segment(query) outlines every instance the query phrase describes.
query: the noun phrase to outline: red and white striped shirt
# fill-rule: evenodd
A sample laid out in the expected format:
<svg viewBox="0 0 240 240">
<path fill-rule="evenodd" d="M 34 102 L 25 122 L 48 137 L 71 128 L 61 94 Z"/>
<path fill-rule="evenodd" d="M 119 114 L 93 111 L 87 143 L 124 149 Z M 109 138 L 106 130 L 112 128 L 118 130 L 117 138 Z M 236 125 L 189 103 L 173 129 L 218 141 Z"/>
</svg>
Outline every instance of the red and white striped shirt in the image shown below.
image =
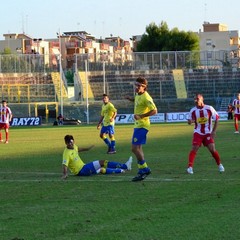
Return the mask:
<svg viewBox="0 0 240 240">
<path fill-rule="evenodd" d="M 234 110 L 235 114 L 240 114 L 240 100 L 236 99 L 234 99 L 233 102 L 232 106 L 233 105 L 234 106 Z"/>
<path fill-rule="evenodd" d="M 10 117 L 12 114 L 11 109 L 8 107 L 0 107 L 0 123 L 4 123 L 9 124 L 10 118 Z"/>
<path fill-rule="evenodd" d="M 215 109 L 211 106 L 209 105 L 205 105 L 201 108 L 193 107 L 190 111 L 189 116 L 189 120 L 191 120 L 195 123 L 194 132 L 194 133 L 196 132 L 201 135 L 205 135 L 211 133 L 212 131 L 212 120 L 216 121 L 217 120 L 219 119 L 219 116 Z"/>
</svg>

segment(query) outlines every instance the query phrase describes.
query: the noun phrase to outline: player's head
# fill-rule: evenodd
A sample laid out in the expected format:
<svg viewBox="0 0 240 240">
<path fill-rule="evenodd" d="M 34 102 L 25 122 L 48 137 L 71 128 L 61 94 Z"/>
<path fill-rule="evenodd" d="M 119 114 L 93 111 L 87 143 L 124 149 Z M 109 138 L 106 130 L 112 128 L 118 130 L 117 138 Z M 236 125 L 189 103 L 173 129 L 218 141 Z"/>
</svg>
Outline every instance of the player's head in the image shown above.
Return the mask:
<svg viewBox="0 0 240 240">
<path fill-rule="evenodd" d="M 65 143 L 67 146 L 67 147 L 72 149 L 74 144 L 74 139 L 72 135 L 66 135 L 64 138 Z"/>
<path fill-rule="evenodd" d="M 240 92 L 237 93 L 237 98 L 240 99 Z"/>
<path fill-rule="evenodd" d="M 103 94 L 103 99 L 102 97 L 104 104 L 105 102 L 105 104 L 109 102 L 109 96 L 107 94 Z"/>
<path fill-rule="evenodd" d="M 137 93 L 140 93 L 146 91 L 148 83 L 148 81 L 143 77 L 138 77 L 136 80 L 135 85 L 135 89 Z"/>
<path fill-rule="evenodd" d="M 195 105 L 199 107 L 203 106 L 204 104 L 204 99 L 202 94 L 198 93 L 196 95 L 195 93 L 194 99 Z"/>
<path fill-rule="evenodd" d="M 6 100 L 2 100 L 2 103 L 5 107 L 7 105 L 7 101 Z"/>
</svg>

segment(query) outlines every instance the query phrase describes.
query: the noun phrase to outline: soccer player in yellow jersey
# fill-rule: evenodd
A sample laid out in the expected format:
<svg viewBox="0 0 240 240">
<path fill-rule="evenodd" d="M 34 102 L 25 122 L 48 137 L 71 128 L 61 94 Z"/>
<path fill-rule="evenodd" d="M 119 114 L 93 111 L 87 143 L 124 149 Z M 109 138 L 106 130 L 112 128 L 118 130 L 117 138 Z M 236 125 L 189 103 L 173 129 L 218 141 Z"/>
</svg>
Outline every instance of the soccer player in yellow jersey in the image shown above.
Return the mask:
<svg viewBox="0 0 240 240">
<path fill-rule="evenodd" d="M 149 130 L 150 126 L 150 121 L 149 117 L 157 114 L 157 109 L 152 99 L 147 90 L 148 81 L 142 77 L 138 77 L 135 83 L 135 99 L 131 99 L 130 97 L 127 97 L 130 101 L 134 101 L 134 117 L 135 121 L 134 126 L 134 130 L 132 138 L 132 151 L 135 155 L 137 159 L 138 167 L 138 174 L 131 181 L 140 181 L 145 179 L 151 172 L 151 171 L 147 164 L 145 159 L 144 154 L 142 147 L 143 144 L 146 144 L 147 134 Z"/>
<path fill-rule="evenodd" d="M 63 153 L 63 159 L 62 163 L 63 167 L 63 174 L 62 178 L 65 179 L 68 177 L 68 168 L 74 175 L 79 176 L 88 176 L 100 173 L 105 174 L 120 173 L 124 173 L 126 169 L 127 170 L 131 170 L 132 158 L 132 157 L 129 158 L 127 162 L 123 164 L 118 162 L 112 162 L 105 160 L 96 160 L 92 162 L 85 164 L 82 160 L 79 155 L 79 152 L 86 151 L 87 151 L 94 147 L 94 145 L 85 148 L 81 148 L 76 145 L 75 145 L 73 136 L 71 135 L 65 135 L 64 139 L 66 146 Z"/>
<path fill-rule="evenodd" d="M 107 94 L 103 94 L 103 103 L 101 112 L 101 116 L 97 126 L 97 129 L 100 129 L 101 124 L 102 126 L 100 132 L 100 138 L 105 142 L 108 147 L 108 149 L 107 153 L 110 154 L 114 154 L 116 153 L 115 144 L 116 146 L 115 139 L 115 135 L 114 137 L 115 129 L 114 131 L 115 118 L 117 114 L 117 110 L 114 106 L 109 100 L 109 98 Z"/>
</svg>

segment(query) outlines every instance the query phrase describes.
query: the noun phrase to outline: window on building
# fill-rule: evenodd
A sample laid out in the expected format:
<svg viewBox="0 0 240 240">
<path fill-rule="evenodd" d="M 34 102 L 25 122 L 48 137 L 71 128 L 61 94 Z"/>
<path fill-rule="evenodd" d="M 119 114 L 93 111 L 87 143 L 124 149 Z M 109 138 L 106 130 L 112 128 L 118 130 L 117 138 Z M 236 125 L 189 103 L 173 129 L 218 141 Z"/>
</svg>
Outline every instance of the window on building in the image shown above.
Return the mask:
<svg viewBox="0 0 240 240">
<path fill-rule="evenodd" d="M 208 46 L 212 46 L 212 40 L 210 39 L 206 39 L 206 45 Z"/>
</svg>

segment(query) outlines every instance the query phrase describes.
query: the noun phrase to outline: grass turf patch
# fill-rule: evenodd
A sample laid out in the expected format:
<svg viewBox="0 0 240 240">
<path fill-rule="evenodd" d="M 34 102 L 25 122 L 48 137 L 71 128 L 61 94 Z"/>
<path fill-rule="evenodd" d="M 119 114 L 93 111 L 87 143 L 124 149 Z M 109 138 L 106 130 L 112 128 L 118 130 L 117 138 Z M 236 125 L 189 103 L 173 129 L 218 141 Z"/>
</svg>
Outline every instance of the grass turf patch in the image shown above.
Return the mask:
<svg viewBox="0 0 240 240">
<path fill-rule="evenodd" d="M 186 175 L 188 153 L 191 148 L 192 127 L 185 124 L 152 124 L 144 150 L 145 156 L 152 173 L 145 181 L 135 183 L 130 179 L 136 174 L 137 170 L 135 156 L 132 171 L 117 175 L 100 175 L 89 177 L 79 177 L 71 176 L 65 181 L 61 180 L 61 162 L 64 145 L 64 135 L 71 134 L 75 137 L 76 145 L 87 146 L 94 143 L 95 148 L 81 154 L 82 159 L 87 162 L 99 159 L 104 159 L 125 162 L 131 154 L 131 144 L 132 126 L 116 125 L 117 155 L 106 155 L 107 148 L 101 140 L 95 126 L 74 126 L 23 128 L 10 128 L 10 144 L 0 144 L 0 186 L 1 196 L 0 235 L 2 240 L 17 239 L 74 239 L 129 239 L 133 240 L 140 239 L 238 239 L 240 232 L 238 227 L 240 191 L 239 164 L 239 146 L 240 136 L 233 134 L 233 122 L 220 122 L 216 139 L 216 147 L 222 159 L 226 172 L 220 175 L 216 165 L 206 148 L 201 148 L 195 161 L 194 170 L 194 175 Z"/>
</svg>

